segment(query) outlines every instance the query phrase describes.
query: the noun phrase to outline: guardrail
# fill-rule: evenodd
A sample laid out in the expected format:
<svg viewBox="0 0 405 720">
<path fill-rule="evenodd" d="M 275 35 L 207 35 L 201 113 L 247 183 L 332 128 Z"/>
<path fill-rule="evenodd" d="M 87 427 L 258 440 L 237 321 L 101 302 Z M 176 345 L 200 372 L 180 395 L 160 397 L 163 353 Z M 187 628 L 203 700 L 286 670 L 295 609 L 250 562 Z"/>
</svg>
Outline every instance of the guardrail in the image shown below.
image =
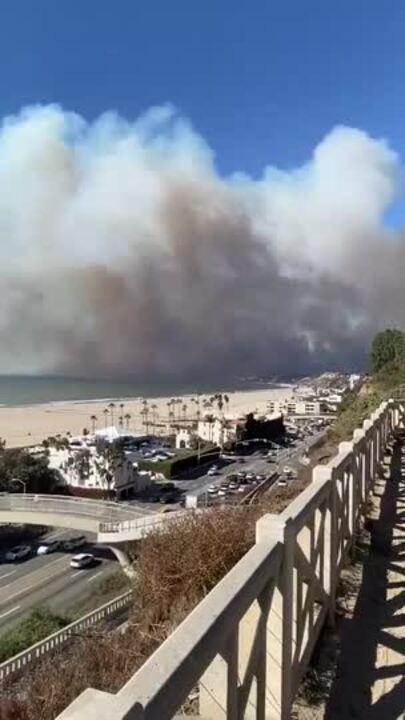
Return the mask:
<svg viewBox="0 0 405 720">
<path fill-rule="evenodd" d="M 0 511 L 17 511 L 22 512 L 26 511 L 45 512 L 90 517 L 93 519 L 101 518 L 110 521 L 130 520 L 140 516 L 138 510 L 109 501 L 103 501 L 86 499 L 61 495 L 49 495 L 17 493 L 0 493 Z"/>
<path fill-rule="evenodd" d="M 132 597 L 132 591 L 128 591 L 66 626 L 62 629 L 52 634 L 35 644 L 0 664 L 0 682 L 23 670 L 48 654 L 58 649 L 74 636 L 106 618 L 113 616 L 130 604 Z"/>
<path fill-rule="evenodd" d="M 181 517 L 185 514 L 184 510 L 170 512 L 146 516 L 132 520 L 128 520 L 113 522 L 101 522 L 99 525 L 99 533 L 104 534 L 111 533 L 115 534 L 134 531 L 142 531 L 149 532 L 158 527 L 166 523 L 168 520 Z"/>
<path fill-rule="evenodd" d="M 279 515 L 264 515 L 257 524 L 256 544 L 190 614 L 124 686 L 116 695 L 88 688 L 59 716 L 59 720 L 83 720 L 91 716 L 101 720 L 157 720 L 170 720 L 183 704 L 195 686 L 199 683 L 199 712 L 205 720 L 244 718 L 289 720 L 293 700 L 325 621 L 334 622 L 336 591 L 340 573 L 353 548 L 360 522 L 366 511 L 368 496 L 384 458 L 384 449 L 394 429 L 403 424 L 405 409 L 404 403 L 384 403 L 353 435 L 353 441 L 340 443 L 338 455 L 327 465 L 314 467 L 312 483 Z"/>
</svg>

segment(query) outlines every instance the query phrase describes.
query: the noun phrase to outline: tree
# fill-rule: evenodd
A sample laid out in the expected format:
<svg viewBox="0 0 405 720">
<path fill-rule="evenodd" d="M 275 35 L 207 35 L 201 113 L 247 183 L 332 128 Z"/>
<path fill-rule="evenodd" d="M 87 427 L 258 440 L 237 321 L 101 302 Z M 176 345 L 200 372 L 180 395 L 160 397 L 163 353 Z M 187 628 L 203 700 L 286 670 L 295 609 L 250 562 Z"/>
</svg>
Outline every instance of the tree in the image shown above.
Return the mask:
<svg viewBox="0 0 405 720">
<path fill-rule="evenodd" d="M 111 488 L 117 472 L 123 465 L 125 459 L 125 455 L 122 446 L 119 442 L 110 443 L 107 441 L 101 440 L 97 446 L 98 457 L 95 461 L 95 465 L 103 484 L 107 485 L 107 491 L 109 498 L 111 495 Z"/>
<path fill-rule="evenodd" d="M 92 432 L 93 436 L 95 434 L 95 430 L 97 421 L 97 416 L 93 414 L 90 418 L 92 425 Z"/>
<path fill-rule="evenodd" d="M 3 449 L 0 453 L 0 490 L 10 492 L 19 492 L 24 484 L 27 493 L 49 493 L 53 491 L 56 484 L 57 478 L 56 472 L 49 467 L 49 458 L 45 448 L 43 455 L 33 455 L 26 450 L 16 449 L 15 448 L 7 450 Z M 16 477 L 23 485 L 18 485 L 12 482 Z"/>
<path fill-rule="evenodd" d="M 120 427 L 122 428 L 124 424 L 124 410 L 125 406 L 124 403 L 120 403 L 119 408 L 120 408 L 119 423 Z"/>
<path fill-rule="evenodd" d="M 129 423 L 131 419 L 131 415 L 130 413 L 126 413 L 125 416 L 126 430 L 129 430 Z"/>
<path fill-rule="evenodd" d="M 113 427 L 114 423 L 114 410 L 116 406 L 114 402 L 110 402 L 108 406 L 108 407 L 110 411 L 111 419 L 111 424 Z"/>
<path fill-rule="evenodd" d="M 152 422 L 154 430 L 155 430 L 157 422 L 158 416 L 158 406 L 155 404 L 154 403 L 151 407 L 152 411 Z"/>
<path fill-rule="evenodd" d="M 390 362 L 401 361 L 405 361 L 405 333 L 397 329 L 388 329 L 381 332 L 377 333 L 372 342 L 371 351 L 371 360 L 373 372 L 377 372 Z"/>
<path fill-rule="evenodd" d="M 108 408 L 106 408 L 103 410 L 103 414 L 105 419 L 105 427 L 107 427 L 107 417 L 108 419 L 109 412 Z"/>
</svg>

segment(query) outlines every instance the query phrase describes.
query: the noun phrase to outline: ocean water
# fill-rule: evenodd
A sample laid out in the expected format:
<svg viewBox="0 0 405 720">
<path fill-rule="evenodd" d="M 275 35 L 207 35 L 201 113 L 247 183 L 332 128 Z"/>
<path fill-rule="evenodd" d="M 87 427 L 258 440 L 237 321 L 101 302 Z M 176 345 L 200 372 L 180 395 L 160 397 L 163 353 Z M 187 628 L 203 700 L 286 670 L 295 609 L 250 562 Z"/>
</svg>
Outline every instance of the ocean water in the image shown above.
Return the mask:
<svg viewBox="0 0 405 720">
<path fill-rule="evenodd" d="M 241 389 L 245 390 L 269 387 L 275 387 L 274 383 L 257 382 L 252 380 L 246 381 L 238 380 L 228 383 L 212 385 L 202 385 L 197 387 L 195 383 L 190 385 L 160 384 L 155 383 L 143 384 L 132 381 L 78 379 L 63 377 L 39 376 L 0 376 L 0 405 L 28 405 L 49 402 L 76 401 L 141 397 L 175 396 L 198 392 L 205 393 L 211 393 L 217 391 L 229 391 Z"/>
</svg>

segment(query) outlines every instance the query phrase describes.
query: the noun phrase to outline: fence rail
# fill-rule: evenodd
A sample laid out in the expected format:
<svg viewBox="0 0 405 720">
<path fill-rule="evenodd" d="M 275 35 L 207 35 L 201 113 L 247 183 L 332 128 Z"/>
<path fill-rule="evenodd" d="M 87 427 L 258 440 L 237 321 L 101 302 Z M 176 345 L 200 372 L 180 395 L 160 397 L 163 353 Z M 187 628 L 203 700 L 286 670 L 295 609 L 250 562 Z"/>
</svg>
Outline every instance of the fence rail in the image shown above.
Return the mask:
<svg viewBox="0 0 405 720">
<path fill-rule="evenodd" d="M 141 516 L 139 509 L 128 507 L 124 505 L 108 501 L 101 501 L 61 495 L 51 495 L 20 493 L 0 493 L 0 511 L 30 511 L 69 514 L 94 518 L 109 521 L 117 521 L 134 520 Z"/>
<path fill-rule="evenodd" d="M 356 536 L 375 478 L 382 467 L 385 446 L 391 441 L 393 431 L 403 424 L 405 405 L 401 402 L 384 403 L 353 435 L 352 441 L 340 444 L 337 456 L 327 465 L 314 468 L 311 484 L 279 515 L 265 515 L 257 523 L 256 544 L 205 598 L 116 695 L 88 688 L 59 716 L 59 720 L 82 720 L 92 717 L 102 720 L 170 720 L 199 683 L 199 711 L 205 720 L 254 718 L 258 720 L 290 720 L 292 703 L 324 623 L 334 622 L 336 590 L 340 572 L 352 551 Z"/>
<path fill-rule="evenodd" d="M 7 679 L 31 665 L 48 654 L 58 649 L 74 636 L 82 632 L 91 626 L 109 617 L 113 617 L 125 608 L 129 606 L 132 598 L 132 590 L 127 592 L 106 603 L 98 608 L 66 626 L 62 629 L 52 634 L 11 658 L 0 664 L 0 681 Z"/>
</svg>

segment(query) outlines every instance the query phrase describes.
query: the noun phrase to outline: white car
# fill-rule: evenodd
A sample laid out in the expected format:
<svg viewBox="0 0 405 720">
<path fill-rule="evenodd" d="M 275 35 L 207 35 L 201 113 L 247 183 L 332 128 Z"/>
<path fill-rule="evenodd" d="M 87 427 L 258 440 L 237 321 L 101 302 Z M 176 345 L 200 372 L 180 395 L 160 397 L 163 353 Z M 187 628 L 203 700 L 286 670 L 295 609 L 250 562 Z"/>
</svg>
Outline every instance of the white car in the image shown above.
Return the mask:
<svg viewBox="0 0 405 720">
<path fill-rule="evenodd" d="M 37 555 L 43 555 L 48 554 L 54 552 L 60 548 L 61 547 L 61 543 L 57 541 L 48 541 L 50 542 L 45 542 L 40 545 L 37 550 Z"/>
<path fill-rule="evenodd" d="M 280 477 L 277 483 L 279 487 L 286 487 L 288 483 L 287 484 L 287 479 L 283 477 Z"/>
<path fill-rule="evenodd" d="M 31 553 L 31 547 L 27 545 L 19 545 L 21 546 L 16 546 L 10 550 L 5 554 L 5 559 L 8 561 L 12 561 L 21 560 L 27 558 Z"/>
<path fill-rule="evenodd" d="M 208 476 L 214 476 L 218 474 L 218 468 L 214 466 L 210 468 L 207 473 Z"/>
<path fill-rule="evenodd" d="M 83 569 L 91 567 L 96 563 L 96 559 L 93 554 L 87 553 L 81 553 L 76 555 L 71 559 L 70 563 L 70 567 L 76 569 Z"/>
</svg>

